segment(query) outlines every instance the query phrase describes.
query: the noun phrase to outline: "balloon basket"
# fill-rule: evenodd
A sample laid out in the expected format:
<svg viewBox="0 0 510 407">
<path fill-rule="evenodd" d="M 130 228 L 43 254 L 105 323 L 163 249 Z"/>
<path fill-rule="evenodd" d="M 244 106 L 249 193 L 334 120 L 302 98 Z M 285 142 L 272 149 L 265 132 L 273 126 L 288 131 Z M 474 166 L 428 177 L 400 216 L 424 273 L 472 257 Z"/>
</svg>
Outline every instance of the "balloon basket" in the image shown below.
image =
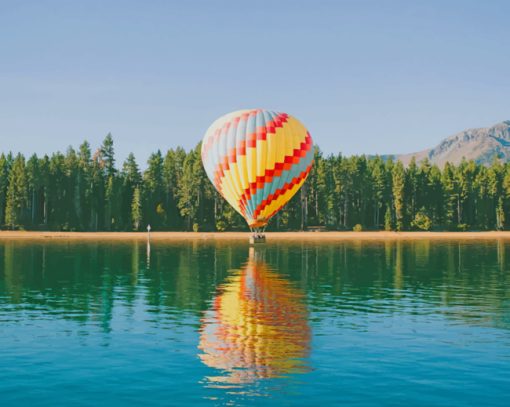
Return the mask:
<svg viewBox="0 0 510 407">
<path fill-rule="evenodd" d="M 252 235 L 249 240 L 250 245 L 258 244 L 267 242 L 266 241 L 266 238 L 264 234 L 255 234 L 257 235 Z"/>
</svg>

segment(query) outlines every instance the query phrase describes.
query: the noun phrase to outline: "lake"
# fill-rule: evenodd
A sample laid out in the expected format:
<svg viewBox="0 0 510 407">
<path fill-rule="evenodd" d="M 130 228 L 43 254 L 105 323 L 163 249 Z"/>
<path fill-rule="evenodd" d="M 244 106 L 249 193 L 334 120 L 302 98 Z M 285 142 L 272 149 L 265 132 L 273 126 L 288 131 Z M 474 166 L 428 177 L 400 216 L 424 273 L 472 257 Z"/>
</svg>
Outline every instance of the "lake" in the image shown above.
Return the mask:
<svg viewBox="0 0 510 407">
<path fill-rule="evenodd" d="M 241 241 L 210 242 L 197 240 L 180 243 L 154 241 L 149 248 L 144 242 L 8 241 L 0 241 L 0 406 L 82 406 L 253 405 L 406 405 L 421 406 L 508 405 L 510 394 L 510 241 L 421 241 L 269 242 L 254 249 Z"/>
</svg>

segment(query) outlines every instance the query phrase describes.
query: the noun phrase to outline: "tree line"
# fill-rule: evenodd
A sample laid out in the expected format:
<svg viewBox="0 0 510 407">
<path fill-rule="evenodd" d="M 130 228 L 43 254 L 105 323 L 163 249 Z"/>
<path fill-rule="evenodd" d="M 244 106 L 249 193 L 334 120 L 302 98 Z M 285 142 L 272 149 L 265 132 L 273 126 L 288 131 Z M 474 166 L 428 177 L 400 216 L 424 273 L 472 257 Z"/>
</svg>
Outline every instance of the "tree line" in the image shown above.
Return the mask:
<svg viewBox="0 0 510 407">
<path fill-rule="evenodd" d="M 116 164 L 113 141 L 110 133 L 94 153 L 87 141 L 76 150 L 70 146 L 65 154 L 59 152 L 41 157 L 33 155 L 27 159 L 21 154 L 0 154 L 0 226 L 6 229 L 81 231 L 142 231 L 149 223 L 153 230 L 198 231 L 246 230 L 246 223 L 215 190 L 206 175 L 201 163 L 200 144 L 188 152 L 180 147 L 168 150 L 165 155 L 159 150 L 149 156 L 146 169 L 142 171 L 131 153 L 119 168 Z M 325 156 L 316 147 L 314 166 L 304 186 L 270 223 L 268 230 L 304 230 L 317 227 L 334 230 L 487 230 L 510 228 L 510 163 L 503 163 L 496 159 L 488 166 L 465 160 L 457 165 L 447 163 L 441 168 L 426 159 L 418 163 L 413 159 L 407 167 L 399 161 L 379 157 L 330 155 Z"/>
</svg>

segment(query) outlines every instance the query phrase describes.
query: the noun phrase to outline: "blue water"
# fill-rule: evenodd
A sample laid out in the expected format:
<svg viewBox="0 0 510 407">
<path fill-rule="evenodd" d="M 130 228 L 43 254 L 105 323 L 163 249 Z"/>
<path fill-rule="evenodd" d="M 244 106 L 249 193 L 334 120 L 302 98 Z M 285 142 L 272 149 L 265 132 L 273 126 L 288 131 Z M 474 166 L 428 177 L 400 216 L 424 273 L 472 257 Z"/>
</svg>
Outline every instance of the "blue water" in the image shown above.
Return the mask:
<svg viewBox="0 0 510 407">
<path fill-rule="evenodd" d="M 252 252 L 246 244 L 233 242 L 211 243 L 196 241 L 181 244 L 154 241 L 149 250 L 144 243 L 102 241 L 90 243 L 0 241 L 0 406 L 65 406 L 270 405 L 372 405 L 454 406 L 479 405 L 508 406 L 510 398 L 510 241 L 450 241 L 298 243 L 270 242 Z"/>
</svg>

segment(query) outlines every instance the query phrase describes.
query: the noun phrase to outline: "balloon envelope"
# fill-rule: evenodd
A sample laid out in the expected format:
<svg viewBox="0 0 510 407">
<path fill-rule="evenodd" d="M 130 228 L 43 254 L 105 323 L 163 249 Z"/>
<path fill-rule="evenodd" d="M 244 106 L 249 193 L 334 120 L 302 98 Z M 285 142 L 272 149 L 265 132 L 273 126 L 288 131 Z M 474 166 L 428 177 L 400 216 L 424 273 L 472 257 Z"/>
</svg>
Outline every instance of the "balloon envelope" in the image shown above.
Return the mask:
<svg viewBox="0 0 510 407">
<path fill-rule="evenodd" d="M 238 212 L 245 218 L 249 226 L 253 228 L 263 227 L 295 194 L 305 181 L 311 169 L 313 160 L 313 141 L 306 128 L 296 119 L 288 114 L 260 109 L 252 109 L 233 112 L 221 117 L 212 124 L 205 134 L 202 145 L 202 161 L 207 174 L 217 190 L 230 204 Z"/>
</svg>

